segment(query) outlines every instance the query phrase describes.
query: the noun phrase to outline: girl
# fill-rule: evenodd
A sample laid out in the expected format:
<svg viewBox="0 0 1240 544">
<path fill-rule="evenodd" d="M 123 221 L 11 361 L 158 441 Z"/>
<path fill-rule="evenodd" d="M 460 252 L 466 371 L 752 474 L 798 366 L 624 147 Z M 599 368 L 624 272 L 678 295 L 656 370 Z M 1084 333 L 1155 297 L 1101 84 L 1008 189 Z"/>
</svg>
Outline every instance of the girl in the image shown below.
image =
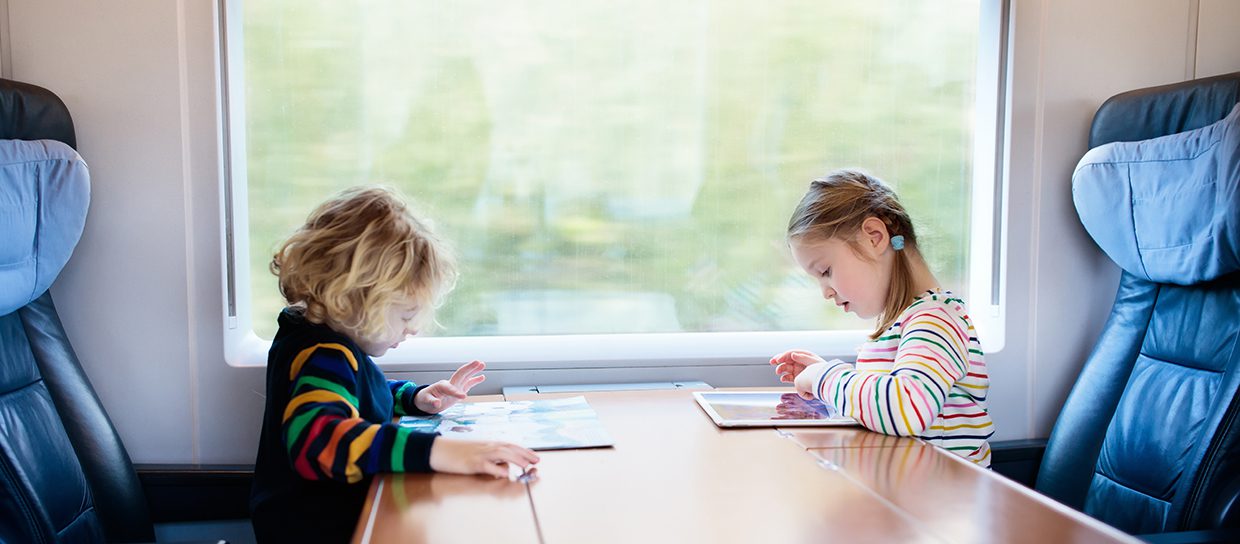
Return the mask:
<svg viewBox="0 0 1240 544">
<path fill-rule="evenodd" d="M 813 182 L 788 223 L 787 239 L 796 263 L 819 282 L 824 298 L 863 318 L 877 318 L 877 327 L 860 349 L 855 365 L 838 360 L 827 361 L 805 350 L 789 350 L 770 359 L 781 381 L 794 383 L 798 394 L 834 405 L 869 429 L 885 434 L 920 437 L 987 468 L 990 463 L 989 439 L 994 428 L 985 405 L 989 384 L 982 351 L 963 301 L 941 287 L 921 257 L 910 218 L 892 190 L 880 180 L 858 171 L 840 170 Z"/>
<path fill-rule="evenodd" d="M 354 187 L 321 204 L 275 254 L 270 266 L 289 305 L 278 317 L 279 327 L 268 357 L 266 406 L 251 498 L 252 519 L 258 541 L 347 542 L 358 520 L 370 477 L 379 472 L 443 472 L 508 476 L 508 463 L 525 468 L 539 461 L 532 451 L 512 444 L 453 440 L 406 430 L 391 422 L 396 415 L 437 413 L 465 398 L 471 388 L 484 380 L 482 363 L 476 360 L 459 368 L 449 379 L 426 386 L 388 379 L 372 360 L 417 332 L 420 325 L 430 323 L 437 303 L 453 284 L 456 268 L 442 242 L 388 189 Z"/>
</svg>

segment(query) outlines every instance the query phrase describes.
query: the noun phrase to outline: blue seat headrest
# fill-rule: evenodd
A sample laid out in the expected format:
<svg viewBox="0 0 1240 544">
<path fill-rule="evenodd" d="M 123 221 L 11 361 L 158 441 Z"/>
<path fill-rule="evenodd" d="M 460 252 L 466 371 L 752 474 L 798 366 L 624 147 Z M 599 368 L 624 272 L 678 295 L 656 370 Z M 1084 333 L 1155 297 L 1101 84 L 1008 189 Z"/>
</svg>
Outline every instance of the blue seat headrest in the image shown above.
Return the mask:
<svg viewBox="0 0 1240 544">
<path fill-rule="evenodd" d="M 1073 197 L 1079 217 L 1090 235 L 1115 263 L 1129 273 L 1152 282 L 1189 285 L 1218 278 L 1240 268 L 1240 104 L 1236 105 L 1222 121 L 1193 130 L 1137 142 L 1114 142 L 1091 149 L 1080 161 L 1073 175 Z"/>
<path fill-rule="evenodd" d="M 7 315 L 45 293 L 67 262 L 82 233 L 90 196 L 89 178 L 86 164 L 76 152 L 66 144 L 52 140 L 0 140 L 0 264 L 0 315 Z"/>
</svg>

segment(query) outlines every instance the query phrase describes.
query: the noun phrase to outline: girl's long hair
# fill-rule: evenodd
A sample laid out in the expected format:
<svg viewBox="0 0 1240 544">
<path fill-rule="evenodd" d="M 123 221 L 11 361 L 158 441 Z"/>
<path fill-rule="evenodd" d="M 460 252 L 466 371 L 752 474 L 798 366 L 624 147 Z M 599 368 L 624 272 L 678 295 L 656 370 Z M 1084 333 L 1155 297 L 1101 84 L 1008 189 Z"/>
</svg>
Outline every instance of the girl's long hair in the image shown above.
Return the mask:
<svg viewBox="0 0 1240 544">
<path fill-rule="evenodd" d="M 877 327 L 870 336 L 871 340 L 876 339 L 893 324 L 899 315 L 914 299 L 918 293 L 913 283 L 912 270 L 909 260 L 917 247 L 916 235 L 911 219 L 894 192 L 885 182 L 860 170 L 842 169 L 831 172 L 823 178 L 813 180 L 808 190 L 793 212 L 787 230 L 788 242 L 813 243 L 837 237 L 848 243 L 856 255 L 866 258 L 856 234 L 865 220 L 875 216 L 885 224 L 890 236 L 903 235 L 905 242 L 904 250 L 895 251 L 895 259 L 884 308 L 878 317 Z"/>
</svg>

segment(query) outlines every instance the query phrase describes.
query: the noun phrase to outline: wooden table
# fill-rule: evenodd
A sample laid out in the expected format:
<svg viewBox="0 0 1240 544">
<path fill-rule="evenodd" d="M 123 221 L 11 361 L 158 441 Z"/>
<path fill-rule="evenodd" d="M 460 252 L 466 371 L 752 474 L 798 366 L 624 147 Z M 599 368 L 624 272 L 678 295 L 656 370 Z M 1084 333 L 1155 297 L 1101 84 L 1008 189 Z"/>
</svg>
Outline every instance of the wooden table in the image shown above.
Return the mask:
<svg viewBox="0 0 1240 544">
<path fill-rule="evenodd" d="M 540 452 L 539 478 L 529 484 L 480 476 L 410 474 L 376 477 L 353 539 L 356 543 L 418 542 L 632 543 L 636 542 L 1133 542 L 1137 540 L 946 452 L 915 439 L 884 436 L 858 428 L 800 429 L 718 429 L 685 390 L 586 393 L 587 399 L 616 443 L 614 448 Z M 510 400 L 544 399 L 575 394 L 513 396 Z"/>
</svg>

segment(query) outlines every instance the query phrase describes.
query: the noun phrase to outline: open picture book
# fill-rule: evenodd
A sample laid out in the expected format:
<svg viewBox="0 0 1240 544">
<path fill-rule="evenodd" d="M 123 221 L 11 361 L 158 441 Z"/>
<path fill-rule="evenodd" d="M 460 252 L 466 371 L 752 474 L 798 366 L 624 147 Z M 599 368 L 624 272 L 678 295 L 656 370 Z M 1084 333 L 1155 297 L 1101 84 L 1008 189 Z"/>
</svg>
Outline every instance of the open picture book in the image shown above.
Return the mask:
<svg viewBox="0 0 1240 544">
<path fill-rule="evenodd" d="M 458 404 L 435 416 L 402 416 L 399 421 L 400 426 L 422 432 L 437 432 L 446 437 L 461 439 L 507 441 L 535 450 L 588 448 L 613 446 L 613 442 L 594 411 L 582 396 L 542 400 L 486 402 L 470 402 Z"/>
</svg>

